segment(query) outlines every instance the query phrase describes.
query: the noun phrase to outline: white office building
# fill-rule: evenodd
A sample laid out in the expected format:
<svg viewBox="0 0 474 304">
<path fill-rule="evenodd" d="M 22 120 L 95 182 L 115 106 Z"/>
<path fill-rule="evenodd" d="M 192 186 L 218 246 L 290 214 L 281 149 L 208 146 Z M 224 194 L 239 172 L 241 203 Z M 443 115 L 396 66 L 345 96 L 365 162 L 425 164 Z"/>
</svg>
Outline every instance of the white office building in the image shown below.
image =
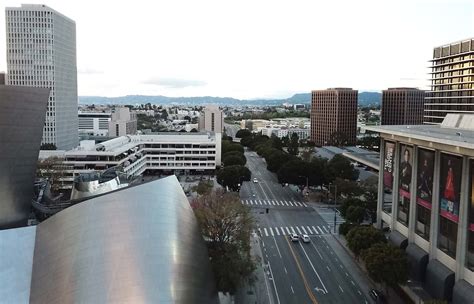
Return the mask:
<svg viewBox="0 0 474 304">
<path fill-rule="evenodd" d="M 74 21 L 56 11 L 44 5 L 23 5 L 19 7 L 6 7 L 6 21 L 7 85 L 46 87 L 51 89 L 47 110 L 42 142 L 55 144 L 58 149 L 70 149 L 76 147 L 78 143 L 78 123 L 77 108 L 78 104 L 76 54 L 76 30 Z"/>
<path fill-rule="evenodd" d="M 92 140 L 81 141 L 81 145 L 75 149 L 67 151 L 40 151 L 40 159 L 45 159 L 49 157 L 56 157 L 61 159 L 66 168 L 63 188 L 71 188 L 75 177 L 83 173 L 90 173 L 96 171 L 101 171 L 118 165 L 128 178 L 139 176 L 149 169 L 160 174 L 186 173 L 187 174 L 212 172 L 221 165 L 221 134 L 209 132 L 205 133 L 195 133 L 167 132 L 148 135 L 131 135 L 119 137 L 97 144 Z"/>
<path fill-rule="evenodd" d="M 84 134 L 94 136 L 108 136 L 109 130 L 109 123 L 111 120 L 111 112 L 82 112 L 78 111 L 78 129 L 80 134 Z"/>
</svg>

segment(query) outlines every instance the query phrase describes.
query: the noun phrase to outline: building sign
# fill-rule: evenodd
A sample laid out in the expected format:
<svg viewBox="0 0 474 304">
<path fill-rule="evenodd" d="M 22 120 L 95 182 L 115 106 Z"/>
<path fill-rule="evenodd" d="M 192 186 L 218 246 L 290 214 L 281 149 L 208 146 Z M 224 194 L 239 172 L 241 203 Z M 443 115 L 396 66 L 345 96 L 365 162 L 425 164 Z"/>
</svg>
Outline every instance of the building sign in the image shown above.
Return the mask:
<svg viewBox="0 0 474 304">
<path fill-rule="evenodd" d="M 405 145 L 401 145 L 400 150 L 400 160 L 399 183 L 400 181 L 399 189 L 400 197 L 410 199 L 410 190 L 412 175 L 412 162 L 413 148 Z"/>
<path fill-rule="evenodd" d="M 440 191 L 440 215 L 458 224 L 459 216 L 460 190 L 461 186 L 462 166 L 462 158 L 456 156 L 445 154 L 441 154 Z"/>
<path fill-rule="evenodd" d="M 433 182 L 434 164 L 434 152 L 427 150 L 419 149 L 418 152 L 417 177 L 417 203 L 428 209 L 432 209 Z"/>
<path fill-rule="evenodd" d="M 384 186 L 385 186 L 391 189 L 393 188 L 393 174 L 394 160 L 394 156 L 395 144 L 390 142 L 385 142 L 384 162 L 383 169 L 384 179 L 383 177 L 384 182 Z"/>
</svg>

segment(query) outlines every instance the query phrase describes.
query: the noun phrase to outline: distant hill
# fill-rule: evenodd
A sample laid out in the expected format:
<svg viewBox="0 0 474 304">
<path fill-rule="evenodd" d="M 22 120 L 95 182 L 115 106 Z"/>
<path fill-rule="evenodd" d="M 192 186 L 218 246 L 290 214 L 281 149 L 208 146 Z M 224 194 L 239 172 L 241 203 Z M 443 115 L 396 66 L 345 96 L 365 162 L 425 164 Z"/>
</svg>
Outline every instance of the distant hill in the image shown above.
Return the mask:
<svg viewBox="0 0 474 304">
<path fill-rule="evenodd" d="M 138 104 L 144 104 L 148 103 L 166 105 L 174 104 L 179 105 L 188 105 L 192 106 L 197 105 L 214 104 L 224 106 L 272 106 L 281 105 L 282 103 L 297 104 L 309 104 L 311 100 L 311 93 L 298 93 L 287 99 L 269 99 L 243 100 L 227 97 L 213 97 L 209 96 L 199 97 L 170 97 L 162 96 L 130 95 L 118 97 L 84 96 L 79 97 L 79 104 L 125 105 L 129 104 L 133 105 Z M 377 92 L 359 92 L 359 105 L 364 106 L 380 104 L 381 100 L 381 93 Z"/>
</svg>

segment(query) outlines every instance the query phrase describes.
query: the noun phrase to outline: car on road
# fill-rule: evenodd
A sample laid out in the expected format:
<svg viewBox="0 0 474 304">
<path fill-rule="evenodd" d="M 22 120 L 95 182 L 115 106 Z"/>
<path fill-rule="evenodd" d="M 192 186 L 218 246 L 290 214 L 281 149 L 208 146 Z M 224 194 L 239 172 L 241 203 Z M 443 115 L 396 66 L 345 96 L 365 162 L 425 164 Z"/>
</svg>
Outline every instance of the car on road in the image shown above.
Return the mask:
<svg viewBox="0 0 474 304">
<path fill-rule="evenodd" d="M 257 178 L 254 178 L 253 181 L 254 183 L 258 183 L 258 182 Z"/>
<path fill-rule="evenodd" d="M 301 238 L 304 243 L 309 243 L 310 241 L 310 239 L 308 235 L 304 234 L 303 235 L 302 233 Z"/>
<path fill-rule="evenodd" d="M 382 292 L 375 289 L 371 289 L 369 292 L 370 297 L 377 303 L 385 303 L 383 294 L 382 293 Z"/>
<path fill-rule="evenodd" d="M 291 233 L 290 236 L 292 242 L 298 242 L 299 240 L 299 236 L 295 233 Z"/>
</svg>

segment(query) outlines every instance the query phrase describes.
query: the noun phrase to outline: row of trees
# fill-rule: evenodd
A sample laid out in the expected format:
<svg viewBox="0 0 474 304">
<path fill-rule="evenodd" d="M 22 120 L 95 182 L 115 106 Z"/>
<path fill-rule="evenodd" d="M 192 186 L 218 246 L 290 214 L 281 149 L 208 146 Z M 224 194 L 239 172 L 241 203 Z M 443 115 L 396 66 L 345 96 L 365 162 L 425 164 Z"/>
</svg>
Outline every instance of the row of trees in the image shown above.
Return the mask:
<svg viewBox="0 0 474 304">
<path fill-rule="evenodd" d="M 384 234 L 380 231 L 371 226 L 358 226 L 351 229 L 346 236 L 348 246 L 353 252 L 356 258 L 361 258 L 364 263 L 369 275 L 375 282 L 383 284 L 387 293 L 389 287 L 396 287 L 400 284 L 405 284 L 408 278 L 408 261 L 405 252 L 395 246 L 388 244 Z"/>
<path fill-rule="evenodd" d="M 227 187 L 233 191 L 237 191 L 244 180 L 245 181 L 250 181 L 251 173 L 249 169 L 245 166 L 246 162 L 246 158 L 244 155 L 244 148 L 240 144 L 232 142 L 231 140 L 226 139 L 222 141 L 222 145 L 221 149 L 222 153 L 222 161 L 223 167 L 219 169 L 216 175 L 218 183 L 224 187 Z"/>
<path fill-rule="evenodd" d="M 296 157 L 298 148 L 296 146 L 296 151 L 292 151 L 293 146 L 288 147 L 288 152 L 284 152 L 281 140 L 276 137 L 270 137 L 264 135 L 247 133 L 241 132 L 241 135 L 247 135 L 241 138 L 241 144 L 248 147 L 256 152 L 266 160 L 268 170 L 277 173 L 278 178 L 280 183 L 298 184 L 303 185 L 307 182 L 309 186 L 320 186 L 335 182 L 337 179 L 341 185 L 341 189 L 349 188 L 343 186 L 343 181 L 354 181 L 358 179 L 359 173 L 347 159 L 341 155 L 336 155 L 330 160 L 323 158 L 309 156 L 306 160 Z M 297 145 L 297 135 L 295 143 Z"/>
</svg>

